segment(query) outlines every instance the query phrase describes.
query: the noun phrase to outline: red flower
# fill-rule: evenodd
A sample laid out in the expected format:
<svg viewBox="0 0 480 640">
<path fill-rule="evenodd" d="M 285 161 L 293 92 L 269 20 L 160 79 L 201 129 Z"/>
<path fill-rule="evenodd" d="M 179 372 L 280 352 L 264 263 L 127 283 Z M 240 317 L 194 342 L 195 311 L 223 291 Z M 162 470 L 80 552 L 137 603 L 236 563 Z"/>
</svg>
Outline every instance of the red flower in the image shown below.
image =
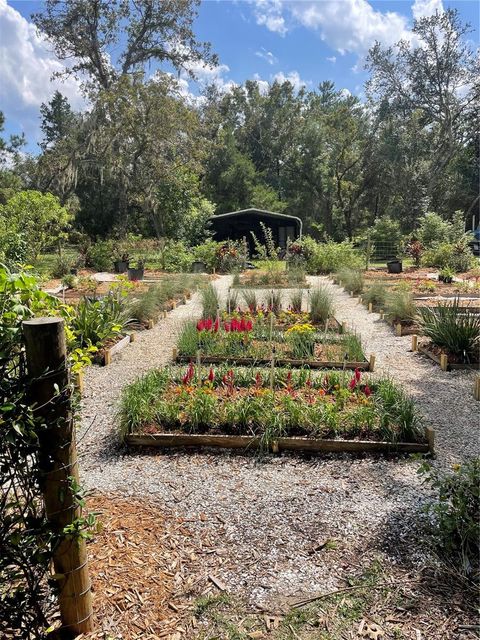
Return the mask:
<svg viewBox="0 0 480 640">
<path fill-rule="evenodd" d="M 357 368 L 356 368 L 354 373 L 355 379 L 357 383 L 360 381 L 361 375 L 360 370 Z"/>
<path fill-rule="evenodd" d="M 253 324 L 252 320 L 249 319 L 246 323 L 246 331 L 252 331 L 253 327 Z"/>
<path fill-rule="evenodd" d="M 372 393 L 370 388 L 369 388 L 368 384 L 366 384 L 364 389 L 364 393 L 366 397 L 370 397 Z"/>
<path fill-rule="evenodd" d="M 193 363 L 190 363 L 185 374 L 182 379 L 183 384 L 187 385 L 193 378 L 194 376 L 194 368 Z"/>
<path fill-rule="evenodd" d="M 213 324 L 213 322 L 211 318 L 208 318 L 205 322 L 205 327 L 209 332 L 212 328 Z"/>
<path fill-rule="evenodd" d="M 199 320 L 197 323 L 196 328 L 197 326 L 197 331 L 203 331 L 205 328 L 205 324 L 204 320 Z"/>
<path fill-rule="evenodd" d="M 226 332 L 230 332 L 231 328 L 230 324 L 227 322 L 225 322 L 224 325 L 224 329 Z"/>
<path fill-rule="evenodd" d="M 356 381 L 354 376 L 349 383 L 349 385 L 348 386 L 350 390 L 354 390 L 356 386 Z"/>
<path fill-rule="evenodd" d="M 217 317 L 214 323 L 213 328 L 214 332 L 218 332 L 220 324 L 219 318 Z"/>
<path fill-rule="evenodd" d="M 260 372 L 257 372 L 255 379 L 256 387 L 261 387 L 262 385 L 262 378 Z"/>
<path fill-rule="evenodd" d="M 309 388 L 310 388 L 312 384 L 311 379 L 310 377 L 309 377 L 306 382 L 306 386 Z"/>
<path fill-rule="evenodd" d="M 209 371 L 208 377 L 208 381 L 212 384 L 215 378 L 215 376 L 212 366 Z"/>
<path fill-rule="evenodd" d="M 240 331 L 245 331 L 246 329 L 246 322 L 244 317 L 241 318 L 240 327 Z"/>
</svg>

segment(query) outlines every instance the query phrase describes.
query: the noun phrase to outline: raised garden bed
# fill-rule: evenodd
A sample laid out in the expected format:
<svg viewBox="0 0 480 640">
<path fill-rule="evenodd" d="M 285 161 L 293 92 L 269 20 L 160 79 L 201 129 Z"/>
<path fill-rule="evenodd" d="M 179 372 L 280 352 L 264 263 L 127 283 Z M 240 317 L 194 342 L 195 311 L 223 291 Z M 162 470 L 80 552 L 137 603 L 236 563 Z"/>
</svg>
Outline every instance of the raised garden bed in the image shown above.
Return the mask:
<svg viewBox="0 0 480 640">
<path fill-rule="evenodd" d="M 437 364 L 445 371 L 460 370 L 480 370 L 480 360 L 472 363 L 463 363 L 458 361 L 458 359 L 451 355 L 444 353 L 437 347 L 431 343 L 427 343 L 418 345 L 418 352 L 424 355 Z"/>
<path fill-rule="evenodd" d="M 188 323 L 184 326 L 173 354 L 175 362 L 188 362 L 200 356 L 202 362 L 207 364 L 234 363 L 241 365 L 270 365 L 273 357 L 275 365 L 287 367 L 337 368 L 373 370 L 374 358 L 367 360 L 364 354 L 358 336 L 350 333 L 343 333 L 343 329 L 336 320 L 327 324 L 327 328 L 322 330 L 308 323 L 275 328 L 276 319 L 272 316 L 261 321 L 243 317 L 224 321 L 210 320 Z"/>
<path fill-rule="evenodd" d="M 276 289 L 284 289 L 307 288 L 311 287 L 306 280 L 305 273 L 302 271 L 275 270 L 271 272 L 260 270 L 247 270 L 239 275 L 238 279 L 233 281 L 232 288 L 251 288 L 268 289 L 273 287 Z"/>
<path fill-rule="evenodd" d="M 107 365 L 111 363 L 113 357 L 125 348 L 126 348 L 131 341 L 131 335 L 120 335 L 115 338 L 110 339 L 103 345 L 99 349 L 95 356 L 95 360 L 98 364 Z"/>
<path fill-rule="evenodd" d="M 229 369 L 225 367 L 214 369 L 189 365 L 187 369 L 159 370 L 151 372 L 124 389 L 120 414 L 120 428 L 126 442 L 131 445 L 166 447 L 211 447 L 253 449 L 277 452 L 283 450 L 319 452 L 427 452 L 433 450 L 433 432 L 425 428 L 412 401 L 390 380 L 365 380 L 357 369 L 354 373 L 333 371 L 315 374 L 305 371 L 267 371 L 263 369 Z"/>
</svg>

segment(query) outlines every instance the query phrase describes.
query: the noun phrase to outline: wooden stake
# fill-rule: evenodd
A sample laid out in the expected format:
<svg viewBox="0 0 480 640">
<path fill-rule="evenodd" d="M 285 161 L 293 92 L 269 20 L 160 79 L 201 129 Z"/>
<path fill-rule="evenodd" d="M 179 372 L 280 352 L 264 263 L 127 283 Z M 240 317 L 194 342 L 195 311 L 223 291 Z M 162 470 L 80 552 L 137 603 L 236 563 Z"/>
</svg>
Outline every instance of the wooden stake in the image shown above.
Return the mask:
<svg viewBox="0 0 480 640">
<path fill-rule="evenodd" d="M 130 342 L 133 343 L 135 341 L 136 337 L 136 336 L 135 332 L 130 332 L 132 333 L 129 333 L 130 338 Z"/>
<path fill-rule="evenodd" d="M 172 303 L 172 310 L 175 309 L 176 309 L 177 305 L 176 300 L 173 300 Z"/>
<path fill-rule="evenodd" d="M 278 454 L 280 449 L 279 448 L 279 444 L 277 440 L 273 440 L 275 441 L 272 441 L 272 452 L 276 454 Z"/>
<path fill-rule="evenodd" d="M 271 361 L 270 382 L 270 388 L 273 393 L 274 388 L 275 374 L 275 352 L 273 348 L 272 350 Z"/>
<path fill-rule="evenodd" d="M 48 427 L 39 431 L 39 459 L 42 481 L 41 485 L 47 517 L 58 539 L 53 552 L 53 564 L 58 583 L 59 605 L 62 624 L 71 635 L 78 635 L 93 631 L 91 594 L 87 563 L 85 538 L 65 536 L 64 529 L 81 517 L 81 510 L 72 490 L 72 481 L 78 485 L 79 479 L 73 416 L 70 396 L 66 393 L 69 383 L 68 369 L 66 363 L 66 347 L 63 319 L 49 317 L 30 320 L 23 323 L 28 371 L 31 381 L 30 392 L 32 403 L 39 407 L 38 411 Z"/>
<path fill-rule="evenodd" d="M 480 376 L 477 376 L 475 381 L 474 388 L 474 396 L 475 400 L 480 401 Z"/>
<path fill-rule="evenodd" d="M 108 348 L 105 350 L 104 359 L 104 366 L 107 366 L 111 364 L 112 360 L 111 354 Z"/>
<path fill-rule="evenodd" d="M 75 378 L 75 386 L 80 395 L 84 395 L 84 377 L 83 370 L 80 370 L 74 374 Z"/>
<path fill-rule="evenodd" d="M 384 320 L 384 310 L 382 310 L 384 309 L 380 310 L 380 320 Z"/>
<path fill-rule="evenodd" d="M 370 314 L 371 313 L 373 312 L 373 303 L 370 302 L 368 306 L 368 310 Z"/>
<path fill-rule="evenodd" d="M 352 291 L 350 291 L 350 297 L 354 297 L 354 292 Z"/>
<path fill-rule="evenodd" d="M 201 386 L 201 381 L 202 383 L 201 376 L 201 351 L 197 350 L 196 362 L 197 366 L 197 382 L 198 386 Z"/>
<path fill-rule="evenodd" d="M 274 317 L 273 313 L 270 313 L 270 323 L 269 334 L 269 338 L 270 342 L 272 342 L 273 336 L 274 318 Z"/>
<path fill-rule="evenodd" d="M 346 334 L 347 332 L 347 321 L 343 321 L 342 324 L 342 334 Z"/>
<path fill-rule="evenodd" d="M 152 329 L 154 328 L 154 321 L 153 319 L 149 319 L 147 323 L 147 328 L 151 330 Z"/>
<path fill-rule="evenodd" d="M 447 371 L 448 369 L 448 358 L 446 354 L 442 353 L 440 356 L 440 364 L 442 371 Z"/>
<path fill-rule="evenodd" d="M 397 323 L 396 326 L 396 335 L 398 336 L 402 336 L 402 327 L 401 323 Z"/>
<path fill-rule="evenodd" d="M 414 334 L 413 336 L 412 334 L 412 341 L 411 348 L 412 352 L 417 352 L 418 350 L 418 336 Z"/>
<path fill-rule="evenodd" d="M 373 354 L 371 354 L 369 360 L 369 371 L 372 372 L 374 371 L 375 367 L 376 356 Z"/>
<path fill-rule="evenodd" d="M 177 347 L 176 349 L 175 346 L 172 350 L 172 359 L 175 361 L 178 355 Z"/>
<path fill-rule="evenodd" d="M 425 436 L 427 440 L 429 448 L 430 455 L 434 455 L 434 447 L 435 433 L 433 428 L 431 427 L 426 427 L 425 430 Z"/>
<path fill-rule="evenodd" d="M 167 317 L 167 311 L 165 310 L 163 310 L 163 318 L 166 319 Z"/>
</svg>

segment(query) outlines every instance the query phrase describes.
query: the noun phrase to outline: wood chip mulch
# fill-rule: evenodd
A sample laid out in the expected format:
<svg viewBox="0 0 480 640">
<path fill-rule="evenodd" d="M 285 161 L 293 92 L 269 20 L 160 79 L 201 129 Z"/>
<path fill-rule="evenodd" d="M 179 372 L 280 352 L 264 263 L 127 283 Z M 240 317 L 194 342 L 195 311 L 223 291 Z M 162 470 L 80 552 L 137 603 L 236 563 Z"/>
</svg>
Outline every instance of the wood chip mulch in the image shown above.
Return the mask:
<svg viewBox="0 0 480 640">
<path fill-rule="evenodd" d="M 193 570 L 203 549 L 202 541 L 193 537 L 184 524 L 184 520 L 165 513 L 153 503 L 135 498 L 130 499 L 109 495 L 95 495 L 87 500 L 88 511 L 96 513 L 99 524 L 99 531 L 88 545 L 90 574 L 92 581 L 95 632 L 80 636 L 82 640 L 98 640 L 108 638 L 127 640 L 155 640 L 159 639 L 176 640 L 186 633 L 181 620 L 188 618 L 189 600 L 195 591 L 198 572 Z"/>
</svg>

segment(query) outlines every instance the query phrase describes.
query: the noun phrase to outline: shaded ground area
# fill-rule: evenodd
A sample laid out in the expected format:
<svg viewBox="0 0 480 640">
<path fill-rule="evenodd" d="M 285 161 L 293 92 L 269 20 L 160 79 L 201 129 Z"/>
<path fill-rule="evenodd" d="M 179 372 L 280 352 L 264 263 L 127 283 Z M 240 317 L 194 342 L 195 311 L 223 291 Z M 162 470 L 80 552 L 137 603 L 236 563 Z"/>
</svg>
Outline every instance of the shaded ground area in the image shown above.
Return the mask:
<svg viewBox="0 0 480 640">
<path fill-rule="evenodd" d="M 378 623 L 386 638 L 472 638 L 473 631 L 458 626 L 473 623 L 460 596 L 431 591 L 440 578 L 431 575 L 432 561 L 423 542 L 422 508 L 429 497 L 417 474 L 418 461 L 406 458 L 328 456 L 312 458 L 287 456 L 260 459 L 239 454 L 125 452 L 115 447 L 113 435 L 117 402 L 123 386 L 148 369 L 167 363 L 183 320 L 200 315 L 198 295 L 171 313 L 151 331 L 146 331 L 107 368 L 91 367 L 86 376 L 86 396 L 82 402 L 83 426 L 79 435 L 83 484 L 90 490 L 120 497 L 120 512 L 103 505 L 105 530 L 90 547 L 95 573 L 104 571 L 106 580 L 97 582 L 95 603 L 101 603 L 99 625 L 114 638 L 184 637 L 223 638 L 261 637 L 330 639 L 373 637 L 368 622 Z M 331 284 L 335 294 L 338 319 L 353 322 L 365 341 L 367 353 L 376 352 L 379 367 L 406 385 L 437 432 L 438 464 L 447 464 L 477 453 L 478 410 L 472 398 L 473 373 L 444 373 L 420 356 L 407 352 L 410 338 L 396 338 L 387 325 Z M 121 591 L 109 594 L 110 571 L 127 566 L 127 557 L 119 553 L 110 563 L 104 556 L 109 526 L 124 530 L 122 536 L 140 546 L 138 572 L 123 571 L 123 580 L 130 575 L 129 588 L 143 589 L 153 575 L 159 582 L 160 605 L 139 590 L 142 600 L 130 593 L 134 605 Z M 351 586 L 350 581 L 372 580 L 391 583 L 392 588 L 359 590 L 364 607 L 348 592 L 332 596 L 331 602 L 314 603 L 303 621 L 289 615 L 293 601 Z M 172 587 L 163 547 L 172 539 L 183 572 L 178 589 Z M 143 629 L 130 625 L 130 619 L 144 625 L 154 608 L 156 625 Z M 148 561 L 150 544 L 158 549 L 160 564 Z M 222 278 L 216 284 L 225 296 L 230 279 Z M 335 626 L 351 608 L 358 613 Z M 135 513 L 122 525 L 121 513 Z M 264 614 L 282 619 L 267 624 Z M 420 580 L 419 586 L 407 586 L 406 580 Z M 184 584 L 185 576 L 191 576 L 194 582 Z M 117 533 L 107 539 L 116 543 Z"/>
</svg>

